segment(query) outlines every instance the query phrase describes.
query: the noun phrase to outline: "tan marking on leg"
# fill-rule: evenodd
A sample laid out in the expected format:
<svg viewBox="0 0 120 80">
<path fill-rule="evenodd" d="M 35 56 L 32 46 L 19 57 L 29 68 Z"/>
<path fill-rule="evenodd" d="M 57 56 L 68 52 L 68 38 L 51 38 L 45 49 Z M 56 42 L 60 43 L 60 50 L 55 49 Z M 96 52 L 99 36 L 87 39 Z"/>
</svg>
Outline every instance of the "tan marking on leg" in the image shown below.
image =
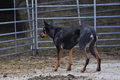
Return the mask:
<svg viewBox="0 0 120 80">
<path fill-rule="evenodd" d="M 63 49 L 61 49 L 58 56 L 57 63 L 54 69 L 53 70 L 53 71 L 57 71 L 57 70 L 60 65 L 60 63 L 62 55 Z"/>
<path fill-rule="evenodd" d="M 101 59 L 96 47 L 96 45 L 94 45 L 94 51 L 96 55 L 97 63 L 97 67 L 96 71 L 100 71 L 101 69 Z"/>
<path fill-rule="evenodd" d="M 72 55 L 73 49 L 70 49 L 69 52 L 69 59 L 67 71 L 71 71 L 72 59 Z"/>
</svg>

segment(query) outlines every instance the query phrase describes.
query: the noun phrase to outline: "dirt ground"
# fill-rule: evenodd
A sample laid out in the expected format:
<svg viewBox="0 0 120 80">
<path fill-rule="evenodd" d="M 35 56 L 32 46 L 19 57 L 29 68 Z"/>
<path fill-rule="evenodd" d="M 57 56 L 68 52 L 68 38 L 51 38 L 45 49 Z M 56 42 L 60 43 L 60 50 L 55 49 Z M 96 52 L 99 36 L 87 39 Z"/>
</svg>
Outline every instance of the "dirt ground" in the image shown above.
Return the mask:
<svg viewBox="0 0 120 80">
<path fill-rule="evenodd" d="M 73 55 L 73 60 L 72 71 L 66 71 L 66 69 L 68 62 L 68 56 L 65 56 L 62 58 L 61 65 L 58 70 L 57 72 L 52 71 L 52 69 L 54 66 L 56 62 L 56 57 L 50 56 L 45 57 L 35 56 L 31 56 L 25 59 L 26 58 L 22 58 L 19 60 L 12 60 L 7 62 L 9 63 L 1 63 L 0 68 L 0 80 L 120 80 L 120 51 L 116 52 L 113 52 L 115 53 L 109 52 L 108 54 L 108 52 L 100 54 L 102 59 L 101 70 L 100 72 L 95 72 L 97 64 L 96 59 L 91 56 L 90 57 L 90 61 L 88 66 L 87 67 L 86 71 L 83 73 L 80 72 L 81 67 L 82 68 L 85 61 L 83 56 L 76 54 L 77 55 Z"/>
</svg>

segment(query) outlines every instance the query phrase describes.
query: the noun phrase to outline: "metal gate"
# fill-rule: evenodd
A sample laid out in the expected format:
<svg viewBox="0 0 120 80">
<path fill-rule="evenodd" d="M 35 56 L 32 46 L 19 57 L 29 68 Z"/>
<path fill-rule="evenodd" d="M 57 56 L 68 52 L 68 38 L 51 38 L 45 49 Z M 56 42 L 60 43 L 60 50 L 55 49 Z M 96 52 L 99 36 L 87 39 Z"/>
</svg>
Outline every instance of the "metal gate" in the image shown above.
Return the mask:
<svg viewBox="0 0 120 80">
<path fill-rule="evenodd" d="M 120 21 L 120 13 L 119 15 L 120 10 L 119 7 L 117 8 L 112 9 L 112 8 L 107 9 L 106 7 L 115 6 L 120 6 L 120 2 L 113 2 L 101 3 L 95 2 L 98 0 L 89 1 L 85 1 L 85 3 L 81 3 L 81 0 L 49 0 L 51 1 L 46 0 L 40 1 L 42 0 L 25 0 L 26 6 L 27 7 L 17 8 L 16 5 L 16 0 L 14 0 L 14 8 L 0 9 L 0 12 L 5 11 L 13 11 L 14 13 L 14 20 L 10 21 L 0 22 L 0 27 L 5 25 L 8 24 L 13 24 L 14 30 L 13 32 L 5 33 L 0 33 L 0 57 L 3 57 L 12 55 L 19 54 L 27 52 L 33 52 L 34 55 L 34 52 L 32 51 L 39 49 L 51 49 L 55 48 L 54 44 L 52 44 L 52 39 L 48 38 L 45 39 L 39 38 L 39 33 L 42 29 L 44 27 L 43 22 L 43 20 L 49 21 L 53 18 L 56 23 L 56 25 L 63 26 L 73 26 L 83 24 L 88 24 L 94 27 L 94 28 L 97 32 L 98 36 L 100 37 L 98 40 L 98 47 L 119 47 L 120 45 Z M 26 10 L 28 16 L 26 17 L 29 19 L 23 20 L 17 20 L 17 17 L 16 12 L 19 10 Z M 29 24 L 29 29 L 22 31 L 17 31 L 17 24 L 20 23 L 25 23 Z M 29 36 L 25 37 L 20 37 L 17 35 L 24 34 L 22 33 L 26 33 L 30 34 Z M 117 11 L 118 13 L 106 15 L 105 13 L 115 12 Z M 109 22 L 109 20 L 112 20 L 113 18 L 116 19 L 116 20 Z M 107 25 L 105 25 L 110 23 L 114 23 L 116 24 Z M 10 36 L 14 37 L 11 39 L 9 39 Z M 18 49 L 20 48 L 24 47 L 23 48 L 25 49 Z M 1 39 L 4 37 L 6 39 Z M 102 9 L 99 7 L 103 7 Z M 74 46 L 77 47 L 79 46 Z M 104 23 L 103 21 L 104 19 Z M 112 34 L 112 38 L 111 36 Z"/>
<path fill-rule="evenodd" d="M 2 22 L 1 20 L 0 24 L 0 27 L 5 27 L 7 24 L 7 27 L 11 27 L 8 29 L 13 29 L 12 31 L 8 32 L 9 30 L 7 31 L 5 28 L 4 31 L 6 30 L 7 32 L 3 32 L 1 33 L 0 31 L 0 57 L 3 57 L 12 55 L 19 54 L 27 52 L 32 52 L 34 48 L 33 46 L 34 44 L 34 0 L 25 0 L 26 7 L 17 8 L 16 5 L 16 1 L 18 0 L 13 0 L 14 2 L 14 6 L 15 7 L 11 8 L 0 9 L 0 12 L 9 11 L 11 11 L 12 14 L 9 16 L 13 15 L 13 19 L 12 19 L 8 21 L 6 21 L 6 20 Z M 17 20 L 18 16 L 17 15 L 17 11 L 20 10 L 25 10 L 28 14 L 27 19 L 25 20 Z M 18 24 L 22 24 L 23 23 L 29 24 L 29 29 L 20 31 L 17 31 L 17 28 L 21 26 L 18 26 Z M 25 33 L 29 34 L 30 34 L 30 35 L 26 37 L 21 34 L 27 34 Z M 13 24 L 12 25 L 12 26 L 9 25 Z M 9 14 L 8 12 L 7 14 Z M 30 4 L 32 5 L 29 5 Z M 20 36 L 22 37 L 19 37 Z"/>
<path fill-rule="evenodd" d="M 79 3 L 82 1 L 80 0 L 60 0 L 54 1 L 56 0 L 51 0 L 51 2 L 49 2 L 39 3 L 39 0 L 35 0 L 35 13 L 37 13 L 36 16 L 36 34 L 38 34 L 40 29 L 41 31 L 43 26 L 43 20 L 50 20 L 52 19 L 56 21 L 56 24 L 61 25 L 62 23 L 64 27 L 64 24 L 69 24 L 66 26 L 72 26 L 74 25 L 70 24 L 76 22 L 74 26 L 76 25 L 79 25 L 85 23 L 85 21 L 89 20 L 90 21 L 91 19 L 91 22 L 86 23 L 92 25 L 97 32 L 98 36 L 100 36 L 99 40 L 98 38 L 98 43 L 97 47 L 116 47 L 120 46 L 120 32 L 119 30 L 115 31 L 109 31 L 108 29 L 112 30 L 113 29 L 120 29 L 120 24 L 108 25 L 101 25 L 104 23 L 97 22 L 101 19 L 109 20 L 109 18 L 120 18 L 120 14 L 114 15 L 116 14 L 110 15 L 103 15 L 104 13 L 108 12 L 107 13 L 111 12 L 120 11 L 120 9 L 119 8 L 115 9 L 109 9 L 99 10 L 96 8 L 104 7 L 115 6 L 119 6 L 120 4 L 120 2 L 105 3 L 101 3 L 97 4 L 97 0 L 93 0 L 93 2 L 91 3 L 83 4 Z M 54 41 L 46 39 L 40 39 L 37 35 L 36 40 L 36 48 L 39 49 L 47 49 L 56 48 L 50 43 Z M 90 9 L 94 10 L 90 12 L 85 12 L 83 13 L 80 11 L 84 9 Z M 116 37 L 112 37 L 107 38 L 106 36 L 113 36 L 116 35 Z M 116 21 L 120 19 L 118 19 L 114 22 L 119 23 L 120 21 Z M 106 30 L 98 31 L 101 29 L 105 29 Z M 75 11 L 74 12 L 73 14 L 71 10 Z M 47 44 L 47 46 L 43 46 L 46 44 Z M 79 47 L 77 46 L 76 46 L 74 47 Z M 98 15 L 101 14 L 102 14 L 102 15 Z M 38 16 L 41 15 L 43 16 Z M 112 23 L 115 21 L 111 22 Z M 115 40 L 115 44 L 114 42 Z M 47 15 L 44 15 L 45 14 Z M 91 24 L 92 23 L 94 24 Z M 102 37 L 103 36 L 105 37 Z M 102 43 L 104 44 L 101 44 Z"/>
</svg>

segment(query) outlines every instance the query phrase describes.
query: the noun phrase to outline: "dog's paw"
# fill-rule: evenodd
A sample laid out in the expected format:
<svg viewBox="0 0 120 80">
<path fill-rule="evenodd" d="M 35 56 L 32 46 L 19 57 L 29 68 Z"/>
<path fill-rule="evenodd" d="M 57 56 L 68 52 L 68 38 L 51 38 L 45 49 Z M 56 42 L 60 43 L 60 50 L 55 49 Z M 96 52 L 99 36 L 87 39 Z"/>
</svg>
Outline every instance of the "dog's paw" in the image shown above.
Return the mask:
<svg viewBox="0 0 120 80">
<path fill-rule="evenodd" d="M 52 71 L 57 71 L 57 69 L 55 68 L 53 68 Z"/>
<path fill-rule="evenodd" d="M 101 68 L 97 68 L 96 71 L 101 71 Z"/>
<path fill-rule="evenodd" d="M 82 68 L 81 70 L 82 74 L 86 69 L 84 68 Z"/>
<path fill-rule="evenodd" d="M 67 71 L 71 71 L 70 67 L 69 69 L 68 67 Z"/>
</svg>

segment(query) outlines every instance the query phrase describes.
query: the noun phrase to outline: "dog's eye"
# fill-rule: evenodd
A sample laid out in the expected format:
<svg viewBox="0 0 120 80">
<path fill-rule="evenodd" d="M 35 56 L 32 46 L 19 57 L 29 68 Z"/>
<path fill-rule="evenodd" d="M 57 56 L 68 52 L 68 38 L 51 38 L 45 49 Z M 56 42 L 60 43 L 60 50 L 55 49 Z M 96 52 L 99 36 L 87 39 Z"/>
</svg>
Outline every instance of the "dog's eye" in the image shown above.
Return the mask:
<svg viewBox="0 0 120 80">
<path fill-rule="evenodd" d="M 45 33 L 47 32 L 43 30 L 44 35 Z"/>
<path fill-rule="evenodd" d="M 45 31 L 42 32 L 45 34 Z"/>
<path fill-rule="evenodd" d="M 43 32 L 45 35 L 46 31 L 45 28 L 43 28 Z"/>
</svg>

